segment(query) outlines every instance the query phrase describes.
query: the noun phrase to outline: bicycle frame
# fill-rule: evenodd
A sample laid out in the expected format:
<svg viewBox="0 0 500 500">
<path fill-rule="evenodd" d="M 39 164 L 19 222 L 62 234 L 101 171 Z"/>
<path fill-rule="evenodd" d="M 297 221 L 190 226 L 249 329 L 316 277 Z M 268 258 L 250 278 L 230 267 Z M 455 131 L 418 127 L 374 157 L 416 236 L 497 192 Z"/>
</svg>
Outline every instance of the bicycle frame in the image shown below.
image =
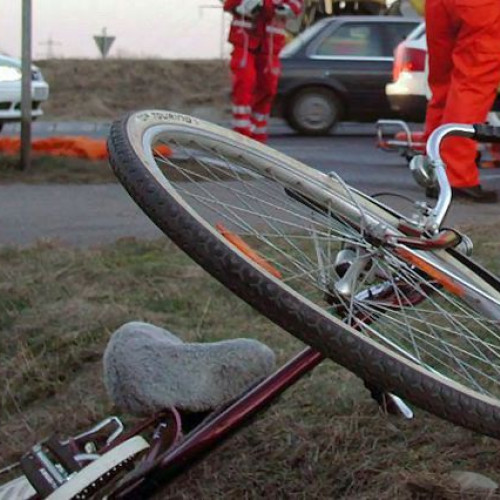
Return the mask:
<svg viewBox="0 0 500 500">
<path fill-rule="evenodd" d="M 147 458 L 148 466 L 138 468 L 138 473 L 133 471 L 108 495 L 109 499 L 132 500 L 138 497 L 145 498 L 154 493 L 160 485 L 169 483 L 245 425 L 258 413 L 264 410 L 281 394 L 322 362 L 326 357 L 311 347 L 307 347 L 284 365 L 233 402 L 228 407 L 210 414 L 182 440 L 151 460 Z M 387 394 L 380 390 L 381 396 L 391 398 L 391 402 L 405 418 L 412 418 L 413 414 L 403 401 L 391 394 Z M 116 444 L 144 429 L 153 422 L 149 419 L 139 425 L 136 430 L 117 440 Z"/>
<path fill-rule="evenodd" d="M 266 408 L 281 394 L 303 376 L 311 371 L 325 359 L 324 355 L 308 346 L 283 366 L 221 410 L 217 410 L 210 414 L 185 436 L 178 439 L 181 424 L 176 411 L 172 410 L 170 415 L 175 415 L 170 433 L 176 436 L 166 451 L 154 445 L 144 461 L 124 478 L 108 495 L 108 499 L 123 499 L 144 498 L 150 495 L 162 484 L 168 483 L 242 427 L 260 411 Z M 427 152 L 431 165 L 435 172 L 440 190 L 439 198 L 436 205 L 418 226 L 405 226 L 395 217 L 400 233 L 387 233 L 383 227 L 380 236 L 386 239 L 385 243 L 392 244 L 396 251 L 402 247 L 407 254 L 403 257 L 411 262 L 411 255 L 417 255 L 420 251 L 453 248 L 457 243 L 456 239 L 446 237 L 438 233 L 451 203 L 451 190 L 439 152 L 442 141 L 449 135 L 456 135 L 475 139 L 478 134 L 475 126 L 452 124 L 440 127 L 430 137 L 427 144 Z M 351 200 L 333 195 L 338 193 L 332 185 L 332 194 L 327 198 L 351 216 L 354 224 L 377 224 L 378 220 L 368 221 Z M 139 434 L 152 425 L 162 424 L 161 418 L 152 417 L 145 420 L 133 429 L 115 440 L 104 452 L 119 444 L 129 437 Z M 474 291 L 473 300 L 482 301 L 484 292 Z M 395 397 L 396 404 L 400 404 L 401 413 L 405 414 L 405 404 Z M 498 280 L 491 283 L 491 287 L 500 286 Z M 363 318 L 364 324 L 371 322 L 371 318 Z M 415 301 L 423 300 L 423 296 L 417 295 Z M 382 287 L 379 292 L 382 296 L 385 291 Z M 291 176 L 301 176 L 292 171 Z M 495 306 L 500 310 L 500 303 Z"/>
<path fill-rule="evenodd" d="M 265 408 L 280 394 L 323 361 L 324 357 L 320 352 L 308 347 L 283 366 L 221 412 L 217 414 L 213 418 L 207 417 L 207 423 L 202 423 L 196 428 L 179 444 L 158 457 L 148 468 L 142 471 L 139 478 L 133 474 L 109 495 L 109 499 L 133 499 L 138 497 L 142 498 L 154 492 L 160 484 L 164 484 L 171 481 L 186 469 L 218 445 L 240 428 L 252 417 Z"/>
<path fill-rule="evenodd" d="M 159 484 L 168 482 L 219 444 L 247 422 L 250 418 L 270 404 L 276 397 L 307 373 L 314 369 L 325 358 L 322 354 L 311 348 L 307 348 L 294 358 L 225 409 L 197 427 L 179 444 L 158 457 L 148 468 L 141 471 L 140 477 L 132 473 L 109 497 L 118 499 L 135 498 L 137 494 L 146 495 L 151 494 Z M 403 232 L 407 236 L 386 235 L 396 239 L 395 244 L 412 248 L 412 244 L 421 250 L 430 250 L 438 248 L 449 248 L 456 245 L 457 241 L 438 234 L 451 202 L 451 189 L 445 173 L 445 166 L 439 155 L 440 145 L 447 136 L 452 135 L 474 138 L 476 134 L 475 128 L 468 125 L 453 124 L 440 127 L 431 136 L 427 144 L 427 153 L 432 167 L 435 171 L 440 191 L 437 203 L 420 226 L 421 230 L 416 233 L 410 228 Z M 367 221 L 363 219 L 363 214 L 353 213 L 353 218 L 358 223 Z M 421 238 L 424 232 L 435 234 L 436 238 Z M 346 209 L 346 202 L 336 198 L 335 203 L 344 205 L 340 208 Z M 352 213 L 352 203 L 350 207 Z"/>
</svg>

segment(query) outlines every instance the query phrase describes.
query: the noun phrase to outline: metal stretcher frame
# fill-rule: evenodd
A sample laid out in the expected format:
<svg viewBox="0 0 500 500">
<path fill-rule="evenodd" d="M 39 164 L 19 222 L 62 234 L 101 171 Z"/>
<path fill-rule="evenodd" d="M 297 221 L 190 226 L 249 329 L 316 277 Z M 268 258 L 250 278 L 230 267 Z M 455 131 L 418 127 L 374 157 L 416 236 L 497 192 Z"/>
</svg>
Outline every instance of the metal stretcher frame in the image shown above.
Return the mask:
<svg viewBox="0 0 500 500">
<path fill-rule="evenodd" d="M 376 122 L 377 147 L 385 151 L 392 152 L 398 152 L 408 160 L 409 160 L 415 155 L 425 153 L 426 143 L 422 141 L 415 140 L 414 135 L 410 129 L 409 125 L 404 120 L 381 119 Z M 395 129 L 406 138 L 402 139 L 396 138 L 394 133 L 390 138 L 386 138 L 389 131 L 394 131 Z"/>
</svg>

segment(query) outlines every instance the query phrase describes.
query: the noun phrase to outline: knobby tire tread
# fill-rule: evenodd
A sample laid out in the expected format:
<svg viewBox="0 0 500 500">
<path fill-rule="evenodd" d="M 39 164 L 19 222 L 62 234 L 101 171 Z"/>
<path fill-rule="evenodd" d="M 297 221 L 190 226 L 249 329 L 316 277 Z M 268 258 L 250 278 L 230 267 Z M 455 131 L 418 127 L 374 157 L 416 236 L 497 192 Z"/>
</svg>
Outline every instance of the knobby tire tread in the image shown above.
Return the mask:
<svg viewBox="0 0 500 500">
<path fill-rule="evenodd" d="M 130 195 L 154 223 L 178 246 L 215 278 L 234 293 L 283 329 L 365 380 L 378 385 L 423 409 L 462 427 L 496 438 L 500 438 L 500 408 L 454 388 L 443 384 L 410 365 L 401 362 L 335 323 L 286 291 L 232 251 L 195 220 L 189 214 L 171 195 L 158 184 L 136 155 L 127 135 L 127 116 L 112 125 L 108 141 L 109 161 L 114 172 Z"/>
</svg>

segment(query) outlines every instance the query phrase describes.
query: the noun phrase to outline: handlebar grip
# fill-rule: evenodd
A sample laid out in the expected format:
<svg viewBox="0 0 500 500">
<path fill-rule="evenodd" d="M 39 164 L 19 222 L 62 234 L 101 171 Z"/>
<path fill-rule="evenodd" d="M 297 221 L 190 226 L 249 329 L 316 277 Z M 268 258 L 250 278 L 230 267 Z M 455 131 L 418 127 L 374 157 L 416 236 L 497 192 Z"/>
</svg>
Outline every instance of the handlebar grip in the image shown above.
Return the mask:
<svg viewBox="0 0 500 500">
<path fill-rule="evenodd" d="M 500 127 L 496 126 L 487 125 L 481 124 L 474 124 L 473 126 L 475 133 L 472 139 L 477 140 L 479 142 L 483 142 L 500 143 Z"/>
</svg>

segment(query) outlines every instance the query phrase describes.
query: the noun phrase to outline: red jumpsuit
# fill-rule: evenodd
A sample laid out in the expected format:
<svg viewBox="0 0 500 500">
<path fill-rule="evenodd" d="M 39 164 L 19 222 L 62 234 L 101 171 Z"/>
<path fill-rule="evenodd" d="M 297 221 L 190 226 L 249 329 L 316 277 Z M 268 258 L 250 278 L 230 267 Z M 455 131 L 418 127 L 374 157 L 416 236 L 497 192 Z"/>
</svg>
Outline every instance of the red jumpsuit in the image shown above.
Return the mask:
<svg viewBox="0 0 500 500">
<path fill-rule="evenodd" d="M 247 16 L 239 15 L 235 10 L 243 0 L 224 0 L 224 10 L 232 12 L 233 16 L 229 36 L 229 41 L 233 46 L 230 65 L 232 76 L 232 101 L 233 129 L 239 132 L 262 142 L 266 142 L 268 122 L 273 100 L 276 94 L 280 70 L 279 54 L 286 42 L 286 34 L 285 30 L 286 18 L 278 14 L 276 9 L 280 6 L 288 6 L 294 15 L 298 15 L 302 8 L 303 0 L 263 0 L 263 7 L 253 16 Z"/>
<path fill-rule="evenodd" d="M 494 100 L 500 80 L 500 0 L 426 0 L 425 17 L 429 59 L 429 84 L 432 94 L 427 109 L 425 132 L 426 137 L 441 124 L 450 123 L 464 123 L 471 124 L 484 122 Z M 442 156 L 447 168 L 448 179 L 453 187 L 461 188 L 479 185 L 479 173 L 475 163 L 476 145 L 472 140 L 460 138 L 447 138 L 443 144 Z"/>
</svg>

